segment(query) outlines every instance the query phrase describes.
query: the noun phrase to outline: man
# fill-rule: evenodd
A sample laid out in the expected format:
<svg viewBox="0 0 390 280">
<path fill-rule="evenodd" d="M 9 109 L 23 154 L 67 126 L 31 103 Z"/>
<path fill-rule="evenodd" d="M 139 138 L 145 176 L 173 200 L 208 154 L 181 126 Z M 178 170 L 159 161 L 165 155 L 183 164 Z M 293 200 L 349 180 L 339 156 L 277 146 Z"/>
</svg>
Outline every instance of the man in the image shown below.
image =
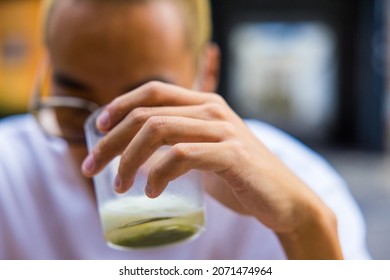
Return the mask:
<svg viewBox="0 0 390 280">
<path fill-rule="evenodd" d="M 281 132 L 260 122 L 242 121 L 214 91 L 217 85 L 218 69 L 218 48 L 210 42 L 210 23 L 207 0 L 156 0 L 64 0 L 48 2 L 45 37 L 52 74 L 53 85 L 49 99 L 42 101 L 36 96 L 34 101 L 39 122 L 48 134 L 60 136 L 66 141 L 44 137 L 34 120 L 28 116 L 7 121 L 0 128 L 2 139 L 0 146 L 0 258 L 47 259 L 246 259 L 315 259 L 368 258 L 364 242 L 364 227 L 360 215 L 343 182 L 325 162 L 301 145 Z M 159 196 L 168 182 L 192 169 L 202 170 L 207 191 L 207 230 L 197 240 L 168 247 L 139 251 L 123 252 L 110 249 L 104 243 L 99 224 L 91 181 L 80 174 L 79 166 L 84 176 L 91 177 L 96 174 L 116 155 L 122 155 L 115 183 L 117 192 L 126 192 L 131 185 L 135 171 L 158 147 L 167 143 L 171 148 L 163 158 L 152 167 L 145 192 L 152 199 Z M 98 129 L 107 134 L 88 156 L 82 139 L 82 124 L 88 114 L 83 112 L 106 105 L 96 123 Z"/>
</svg>

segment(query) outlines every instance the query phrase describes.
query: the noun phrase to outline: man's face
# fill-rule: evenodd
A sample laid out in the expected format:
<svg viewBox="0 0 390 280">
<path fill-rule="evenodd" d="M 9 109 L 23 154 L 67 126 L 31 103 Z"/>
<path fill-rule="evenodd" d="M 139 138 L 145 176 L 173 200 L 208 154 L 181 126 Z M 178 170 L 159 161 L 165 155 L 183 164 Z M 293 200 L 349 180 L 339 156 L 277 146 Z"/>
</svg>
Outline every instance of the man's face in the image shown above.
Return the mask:
<svg viewBox="0 0 390 280">
<path fill-rule="evenodd" d="M 58 2 L 51 19 L 48 31 L 48 47 L 52 64 L 54 93 L 58 95 L 69 95 L 81 97 L 95 102 L 100 105 L 106 104 L 117 96 L 125 93 L 148 81 L 155 80 L 163 81 L 186 87 L 192 87 L 196 74 L 196 68 L 195 57 L 185 40 L 183 20 L 179 10 L 170 1 L 151 1 L 146 4 L 138 3 L 137 4 L 124 2 L 119 4 L 83 2 L 71 0 Z"/>
</svg>

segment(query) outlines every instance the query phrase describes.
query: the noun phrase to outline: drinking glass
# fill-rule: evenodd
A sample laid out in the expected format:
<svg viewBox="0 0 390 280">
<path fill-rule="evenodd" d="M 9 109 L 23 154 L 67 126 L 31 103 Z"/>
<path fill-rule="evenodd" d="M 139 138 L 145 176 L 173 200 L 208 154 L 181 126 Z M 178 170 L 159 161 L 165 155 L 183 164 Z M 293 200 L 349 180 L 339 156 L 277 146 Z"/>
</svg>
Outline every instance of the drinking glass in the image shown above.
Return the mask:
<svg viewBox="0 0 390 280">
<path fill-rule="evenodd" d="M 167 146 L 162 146 L 139 168 L 132 186 L 125 194 L 119 194 L 115 192 L 114 181 L 119 167 L 120 155 L 115 158 L 100 172 L 93 179 L 97 202 L 102 228 L 107 244 L 113 248 L 124 249 L 140 249 L 167 245 L 193 239 L 198 236 L 205 226 L 205 211 L 203 193 L 200 177 L 200 171 L 192 170 L 184 175 L 169 183 L 167 187 L 159 197 L 152 199 L 146 196 L 144 191 L 151 166 L 171 148 Z M 97 109 L 87 120 L 84 127 L 89 152 L 104 135 L 96 127 L 96 119 L 102 109 Z"/>
</svg>

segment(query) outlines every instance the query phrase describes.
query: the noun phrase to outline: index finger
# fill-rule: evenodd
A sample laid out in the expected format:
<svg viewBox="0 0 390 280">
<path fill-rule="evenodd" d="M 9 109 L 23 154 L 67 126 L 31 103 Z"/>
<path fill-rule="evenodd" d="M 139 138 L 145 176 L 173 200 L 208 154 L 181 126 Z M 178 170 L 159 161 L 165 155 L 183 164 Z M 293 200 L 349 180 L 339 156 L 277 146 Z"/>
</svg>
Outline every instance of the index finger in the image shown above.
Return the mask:
<svg viewBox="0 0 390 280">
<path fill-rule="evenodd" d="M 97 119 L 96 125 L 98 129 L 104 132 L 108 131 L 123 119 L 129 112 L 138 107 L 167 106 L 174 106 L 197 105 L 202 104 L 209 99 L 211 94 L 201 92 L 197 92 L 174 85 L 156 81 L 153 81 L 145 84 L 134 90 L 126 94 L 119 96 L 106 106 Z"/>
</svg>

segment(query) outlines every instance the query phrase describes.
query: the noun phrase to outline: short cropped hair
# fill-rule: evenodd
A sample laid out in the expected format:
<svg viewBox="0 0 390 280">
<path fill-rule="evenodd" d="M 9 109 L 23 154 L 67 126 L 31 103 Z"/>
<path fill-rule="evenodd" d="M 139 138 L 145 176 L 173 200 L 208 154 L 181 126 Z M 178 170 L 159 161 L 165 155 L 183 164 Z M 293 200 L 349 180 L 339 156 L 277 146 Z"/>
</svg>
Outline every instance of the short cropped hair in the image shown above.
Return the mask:
<svg viewBox="0 0 390 280">
<path fill-rule="evenodd" d="M 212 24 L 210 6 L 210 0 L 164 0 L 173 2 L 182 10 L 185 21 L 186 35 L 189 45 L 198 54 L 208 43 L 211 39 L 212 33 Z M 68 1 L 66 0 L 43 0 L 43 32 L 46 45 L 48 41 L 48 27 L 50 24 L 50 18 L 57 1 Z M 83 0 L 85 1 L 96 2 L 102 2 L 115 4 L 115 2 L 138 2 L 159 1 L 163 0 Z"/>
</svg>

